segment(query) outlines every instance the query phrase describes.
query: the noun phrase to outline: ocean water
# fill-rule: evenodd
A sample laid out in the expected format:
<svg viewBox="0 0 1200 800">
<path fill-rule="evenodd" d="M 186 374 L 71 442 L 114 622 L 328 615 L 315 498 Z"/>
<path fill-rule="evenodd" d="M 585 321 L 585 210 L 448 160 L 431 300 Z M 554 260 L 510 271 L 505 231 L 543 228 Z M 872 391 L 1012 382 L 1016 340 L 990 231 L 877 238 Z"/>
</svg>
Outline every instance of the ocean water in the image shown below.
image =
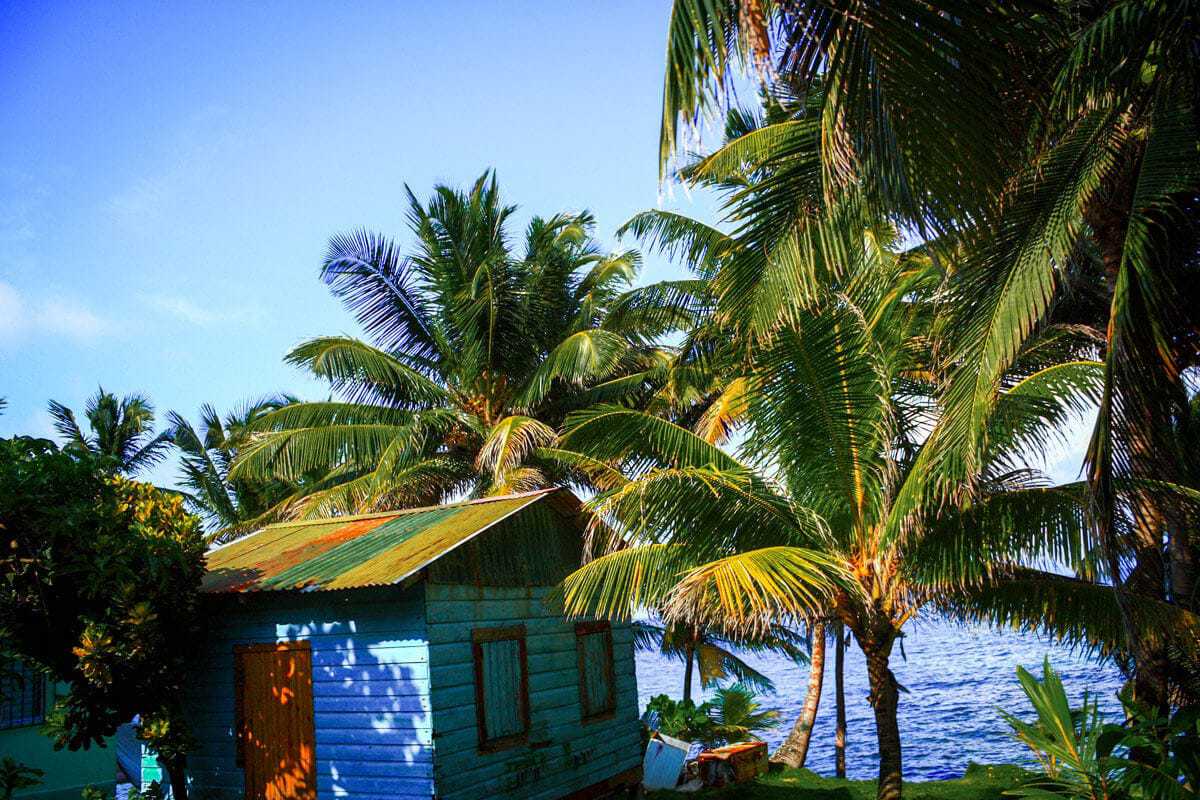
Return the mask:
<svg viewBox="0 0 1200 800">
<path fill-rule="evenodd" d="M 1016 666 L 1022 665 L 1039 675 L 1046 655 L 1062 677 L 1074 706 L 1079 703 L 1085 690 L 1100 701 L 1101 711 L 1119 720 L 1118 691 L 1122 682 L 1117 670 L 1034 635 L 959 625 L 937 619 L 907 625 L 902 656 L 898 645 L 892 657 L 892 670 L 907 693 L 901 693 L 899 717 L 906 779 L 921 780 L 961 777 L 969 762 L 1033 764 L 1029 750 L 1014 738 L 999 712 L 1000 708 L 1028 719 L 1033 713 L 1016 679 Z M 847 647 L 845 678 L 847 729 L 847 773 L 851 778 L 875 778 L 878 769 L 873 714 L 866 700 L 869 691 L 863 656 L 852 641 Z M 747 655 L 745 660 L 774 681 L 777 693 L 762 696 L 762 705 L 781 711 L 781 725 L 763 736 L 772 749 L 781 742 L 797 716 L 807 687 L 808 669 L 780 657 Z M 821 774 L 833 776 L 835 712 L 833 678 L 833 642 L 828 645 L 824 689 L 806 766 Z M 681 696 L 684 665 L 655 653 L 642 653 L 637 656 L 639 698 L 643 708 L 651 695 Z"/>
</svg>

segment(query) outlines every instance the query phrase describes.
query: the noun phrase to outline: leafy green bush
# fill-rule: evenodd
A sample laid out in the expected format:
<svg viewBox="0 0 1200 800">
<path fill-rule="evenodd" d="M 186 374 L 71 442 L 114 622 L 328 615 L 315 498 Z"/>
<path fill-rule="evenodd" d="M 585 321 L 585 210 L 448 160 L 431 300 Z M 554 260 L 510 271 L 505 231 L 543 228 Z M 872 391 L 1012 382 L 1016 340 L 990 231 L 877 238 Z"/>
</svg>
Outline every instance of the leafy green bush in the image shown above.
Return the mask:
<svg viewBox="0 0 1200 800">
<path fill-rule="evenodd" d="M 1016 734 L 1036 754 L 1045 775 L 1005 794 L 1020 797 L 1043 798 L 1085 798 L 1089 800 L 1177 800 L 1200 797 L 1200 709 L 1180 709 L 1164 720 L 1133 700 L 1128 691 L 1120 694 L 1126 717 L 1122 725 L 1103 722 L 1096 701 L 1085 694 L 1081 708 L 1071 709 L 1062 680 L 1046 660 L 1041 681 L 1019 666 L 1018 679 L 1037 716 L 1033 722 L 1026 722 L 1009 713 L 1001 712 Z M 1136 761 L 1128 754 L 1138 752 Z"/>
<path fill-rule="evenodd" d="M 41 779 L 44 775 L 44 771 L 18 762 L 6 755 L 0 763 L 0 800 L 9 800 L 17 790 L 36 786 L 42 783 Z"/>
<path fill-rule="evenodd" d="M 742 683 L 716 690 L 713 700 L 696 705 L 692 700 L 677 701 L 664 694 L 653 696 L 646 707 L 647 713 L 657 712 L 659 718 L 657 730 L 666 735 L 688 741 L 699 741 L 710 747 L 757 739 L 757 733 L 778 725 L 778 712 L 774 710 L 762 710 L 755 693 Z"/>
<path fill-rule="evenodd" d="M 138 736 L 150 743 L 167 764 L 174 783 L 182 780 L 183 756 L 192 743 L 179 715 L 179 699 L 196 664 L 193 654 L 201 636 L 198 587 L 204 572 L 205 543 L 196 518 L 185 512 L 180 497 L 109 473 L 104 463 L 85 453 L 65 453 L 47 440 L 20 437 L 0 440 L 0 526 L 4 546 L 0 552 L 0 651 L 45 671 L 52 680 L 66 683 L 69 689 L 47 716 L 44 731 L 55 739 L 56 747 L 85 748 L 102 741 L 139 713 L 143 721 Z"/>
</svg>

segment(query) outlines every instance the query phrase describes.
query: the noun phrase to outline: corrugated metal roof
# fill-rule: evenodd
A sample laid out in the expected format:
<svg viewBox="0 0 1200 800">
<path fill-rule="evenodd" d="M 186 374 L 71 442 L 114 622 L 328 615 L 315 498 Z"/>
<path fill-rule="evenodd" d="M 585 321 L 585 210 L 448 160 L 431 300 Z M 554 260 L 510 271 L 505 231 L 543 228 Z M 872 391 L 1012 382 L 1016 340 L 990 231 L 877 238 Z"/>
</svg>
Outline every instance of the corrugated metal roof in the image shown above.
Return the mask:
<svg viewBox="0 0 1200 800">
<path fill-rule="evenodd" d="M 439 506 L 376 514 L 274 524 L 208 552 L 207 571 L 200 590 L 210 593 L 228 593 L 279 590 L 327 590 L 393 584 L 406 578 L 495 524 L 557 490 L 542 491 Z"/>
</svg>

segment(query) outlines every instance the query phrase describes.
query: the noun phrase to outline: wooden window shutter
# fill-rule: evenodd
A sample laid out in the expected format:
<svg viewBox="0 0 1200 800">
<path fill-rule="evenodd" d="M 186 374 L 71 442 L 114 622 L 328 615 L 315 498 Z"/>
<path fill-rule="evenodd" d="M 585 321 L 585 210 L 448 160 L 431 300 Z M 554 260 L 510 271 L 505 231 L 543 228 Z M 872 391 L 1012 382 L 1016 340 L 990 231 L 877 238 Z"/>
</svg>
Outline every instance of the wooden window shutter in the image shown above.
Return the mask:
<svg viewBox="0 0 1200 800">
<path fill-rule="evenodd" d="M 475 629 L 472 633 L 472 644 L 474 659 L 477 720 L 480 750 L 488 752 L 525 743 L 530 726 L 526 642 L 526 628 L 522 625 L 500 628 Z"/>
<path fill-rule="evenodd" d="M 586 721 L 610 717 L 615 712 L 616 704 L 613 647 L 611 624 L 605 621 L 578 623 L 575 629 L 579 679 L 581 718 Z"/>
</svg>

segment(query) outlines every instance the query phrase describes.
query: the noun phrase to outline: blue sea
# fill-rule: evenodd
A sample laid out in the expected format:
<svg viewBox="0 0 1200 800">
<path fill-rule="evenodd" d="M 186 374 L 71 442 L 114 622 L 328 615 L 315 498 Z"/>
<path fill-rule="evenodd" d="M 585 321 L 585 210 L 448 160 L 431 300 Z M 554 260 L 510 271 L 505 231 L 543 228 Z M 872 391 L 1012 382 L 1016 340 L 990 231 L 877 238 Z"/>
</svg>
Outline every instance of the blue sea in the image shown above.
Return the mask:
<svg viewBox="0 0 1200 800">
<path fill-rule="evenodd" d="M 929 619 L 906 626 L 902 656 L 899 645 L 894 651 L 891 668 L 906 691 L 899 699 L 905 778 L 923 780 L 961 777 L 969 763 L 1033 763 L 1029 750 L 1014 738 L 999 712 L 1000 708 L 1028 719 L 1033 715 L 1016 679 L 1016 666 L 1022 665 L 1039 675 L 1046 655 L 1062 677 L 1075 706 L 1086 691 L 1099 699 L 1102 712 L 1118 720 L 1120 706 L 1116 696 L 1122 682 L 1114 665 L 1098 663 L 1063 646 L 1030 634 L 971 627 Z M 845 672 L 847 728 L 847 773 L 851 778 L 874 778 L 878 774 L 873 713 L 867 702 L 868 686 L 862 653 L 852 641 L 847 648 Z M 774 681 L 777 693 L 762 696 L 762 705 L 780 710 L 780 726 L 763 736 L 773 749 L 787 734 L 799 711 L 807 684 L 808 670 L 782 657 L 747 655 L 745 660 Z M 835 718 L 833 675 L 833 642 L 828 645 L 824 690 L 806 766 L 823 775 L 834 775 L 833 737 Z M 638 689 L 642 707 L 655 694 L 682 695 L 683 663 L 644 651 L 637 656 Z"/>
</svg>

